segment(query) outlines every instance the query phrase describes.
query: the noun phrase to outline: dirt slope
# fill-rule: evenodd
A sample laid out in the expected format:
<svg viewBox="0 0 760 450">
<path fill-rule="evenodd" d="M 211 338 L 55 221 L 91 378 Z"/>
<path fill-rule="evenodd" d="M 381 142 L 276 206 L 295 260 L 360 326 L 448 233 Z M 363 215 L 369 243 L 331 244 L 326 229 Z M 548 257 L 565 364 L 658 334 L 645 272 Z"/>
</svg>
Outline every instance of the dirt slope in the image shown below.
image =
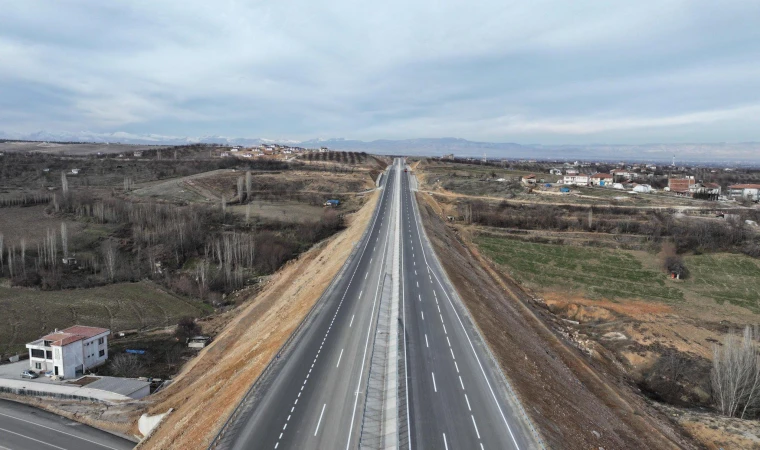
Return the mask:
<svg viewBox="0 0 760 450">
<path fill-rule="evenodd" d="M 149 414 L 163 413 L 170 408 L 176 409 L 141 447 L 147 449 L 205 449 L 252 383 L 256 380 L 275 353 L 301 322 L 348 257 L 355 242 L 358 242 L 370 219 L 379 195 L 374 192 L 372 199 L 359 211 L 351 217 L 348 229 L 322 244 L 315 247 L 277 273 L 269 284 L 230 324 L 222 334 L 194 360 L 187 364 L 170 388 L 158 394 Z"/>
<path fill-rule="evenodd" d="M 497 271 L 451 227 L 446 225 L 435 211 L 440 209 L 429 195 L 417 194 L 425 227 L 443 265 L 520 399 L 542 435 L 548 448 L 576 449 L 669 448 L 696 448 L 660 414 L 631 392 L 628 386 L 618 383 L 608 374 L 614 367 L 603 367 L 563 341 L 539 318 L 542 313 L 516 284 Z"/>
</svg>

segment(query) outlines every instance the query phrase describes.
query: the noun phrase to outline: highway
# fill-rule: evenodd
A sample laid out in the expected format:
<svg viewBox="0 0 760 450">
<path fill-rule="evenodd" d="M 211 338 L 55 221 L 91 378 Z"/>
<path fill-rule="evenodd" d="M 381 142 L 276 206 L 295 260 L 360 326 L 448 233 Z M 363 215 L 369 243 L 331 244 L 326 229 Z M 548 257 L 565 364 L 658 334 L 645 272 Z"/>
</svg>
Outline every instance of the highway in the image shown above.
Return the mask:
<svg viewBox="0 0 760 450">
<path fill-rule="evenodd" d="M 250 395 L 244 400 L 213 448 L 236 449 L 356 449 L 362 443 L 367 448 L 462 449 L 526 449 L 538 446 L 514 399 L 510 396 L 504 379 L 460 301 L 451 288 L 423 232 L 409 173 L 404 173 L 404 161 L 398 158 L 382 178 L 380 199 L 367 230 L 342 269 L 297 333 Z M 369 391 L 368 383 L 371 369 L 375 378 L 379 372 L 391 374 L 383 380 L 400 381 L 385 399 L 390 408 L 382 416 L 384 443 L 367 445 L 363 420 Z M 376 371 L 373 350 L 378 339 L 389 339 L 388 349 L 400 348 L 389 355 L 384 371 Z M 382 305 L 396 305 L 389 319 L 379 312 Z M 393 327 L 378 327 L 378 320 L 391 323 Z"/>
<path fill-rule="evenodd" d="M 37 450 L 41 449 L 90 450 L 125 450 L 134 448 L 135 443 L 108 433 L 30 406 L 5 400 L 0 400 L 0 450 Z"/>
<path fill-rule="evenodd" d="M 381 269 L 386 264 L 391 226 L 390 213 L 392 205 L 396 173 L 391 171 L 383 176 L 381 196 L 368 229 L 344 267 L 312 313 L 308 321 L 280 358 L 266 380 L 262 380 L 258 390 L 261 394 L 246 400 L 245 411 L 226 433 L 219 447 L 237 449 L 334 449 L 357 448 L 363 410 L 362 393 L 366 384 L 369 360 L 382 282 Z"/>
<path fill-rule="evenodd" d="M 510 397 L 504 379 L 462 304 L 457 299 L 423 231 L 417 203 L 410 186 L 411 175 L 402 178 L 402 225 L 403 229 L 402 284 L 403 321 L 406 325 L 406 352 L 410 425 L 410 449 L 525 449 L 538 447 L 529 428 L 523 420 L 517 406 Z"/>
</svg>

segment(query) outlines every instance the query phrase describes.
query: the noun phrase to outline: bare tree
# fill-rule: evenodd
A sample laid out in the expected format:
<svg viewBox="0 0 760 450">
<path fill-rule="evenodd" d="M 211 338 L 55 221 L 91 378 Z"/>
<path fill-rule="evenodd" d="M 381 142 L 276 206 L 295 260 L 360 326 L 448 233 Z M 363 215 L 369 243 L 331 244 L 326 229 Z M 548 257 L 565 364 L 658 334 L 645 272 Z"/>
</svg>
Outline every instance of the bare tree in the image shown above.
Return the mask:
<svg viewBox="0 0 760 450">
<path fill-rule="evenodd" d="M 116 275 L 117 257 L 117 251 L 114 244 L 111 240 L 107 240 L 103 243 L 102 250 L 103 254 L 103 258 L 108 277 L 110 281 L 114 281 Z"/>
<path fill-rule="evenodd" d="M 2 269 L 4 264 L 3 252 L 4 242 L 4 237 L 2 233 L 0 233 L 0 273 L 2 273 Z"/>
<path fill-rule="evenodd" d="M 111 372 L 115 375 L 123 377 L 136 377 L 142 375 L 143 364 L 137 355 L 123 353 L 114 357 L 111 362 L 110 365 Z"/>
<path fill-rule="evenodd" d="M 237 178 L 237 187 L 238 201 L 241 205 L 243 203 L 245 199 L 244 186 L 244 177 L 241 176 Z"/>
<path fill-rule="evenodd" d="M 245 177 L 246 199 L 246 201 L 250 201 L 252 194 L 252 175 L 251 171 L 247 171 Z"/>
<path fill-rule="evenodd" d="M 726 336 L 722 347 L 718 345 L 713 345 L 713 365 L 711 376 L 714 400 L 718 409 L 726 416 L 744 418 L 748 413 L 752 414 L 760 408 L 760 359 L 752 328 L 747 325 L 742 336 L 732 333 Z"/>
<path fill-rule="evenodd" d="M 62 190 L 64 196 L 68 195 L 69 189 L 67 177 L 65 172 L 61 172 L 61 176 Z"/>
<path fill-rule="evenodd" d="M 61 222 L 61 235 L 62 249 L 64 258 L 68 258 L 68 239 L 67 226 L 65 222 Z"/>
</svg>

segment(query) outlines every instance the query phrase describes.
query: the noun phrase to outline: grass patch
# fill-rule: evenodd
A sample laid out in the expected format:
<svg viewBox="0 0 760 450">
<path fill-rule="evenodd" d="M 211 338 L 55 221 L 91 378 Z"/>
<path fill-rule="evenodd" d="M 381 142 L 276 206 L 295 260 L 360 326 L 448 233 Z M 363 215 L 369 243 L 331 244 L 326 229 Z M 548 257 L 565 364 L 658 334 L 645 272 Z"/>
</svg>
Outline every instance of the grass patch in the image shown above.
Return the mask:
<svg viewBox="0 0 760 450">
<path fill-rule="evenodd" d="M 211 307 L 200 302 L 185 300 L 165 291 L 152 282 L 122 283 L 87 289 L 48 291 L 0 287 L 0 309 L 3 313 L 0 317 L 0 354 L 10 354 L 24 350 L 24 344 L 56 328 L 62 329 L 77 324 L 110 328 L 112 331 L 173 325 L 183 316 L 199 317 L 209 313 Z"/>
<path fill-rule="evenodd" d="M 554 244 L 534 243 L 480 233 L 474 241 L 483 252 L 495 262 L 507 268 L 515 279 L 537 289 L 547 288 L 582 292 L 591 297 L 601 297 L 611 299 L 641 299 L 665 301 L 681 301 L 688 295 L 711 299 L 718 304 L 728 303 L 743 307 L 755 313 L 760 312 L 760 262 L 746 255 L 723 253 L 686 256 L 684 260 L 691 273 L 691 277 L 683 282 L 672 282 L 665 273 L 656 269 L 657 265 L 644 265 L 635 252 L 623 250 L 569 246 Z"/>
<path fill-rule="evenodd" d="M 683 293 L 679 288 L 666 285 L 666 274 L 648 269 L 630 252 L 598 248 L 590 248 L 534 243 L 487 235 L 478 235 L 475 241 L 484 253 L 497 263 L 509 268 L 513 277 L 533 287 L 540 288 L 548 287 L 584 292 L 592 297 L 617 298 L 639 298 L 672 301 L 683 300 Z"/>
</svg>

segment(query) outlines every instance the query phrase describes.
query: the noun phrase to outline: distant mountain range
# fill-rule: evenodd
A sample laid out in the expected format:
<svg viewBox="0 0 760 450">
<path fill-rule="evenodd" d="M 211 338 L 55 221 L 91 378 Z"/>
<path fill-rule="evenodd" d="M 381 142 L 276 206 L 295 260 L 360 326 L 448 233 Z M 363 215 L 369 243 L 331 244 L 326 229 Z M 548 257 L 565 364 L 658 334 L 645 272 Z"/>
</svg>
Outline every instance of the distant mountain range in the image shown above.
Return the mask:
<svg viewBox="0 0 760 450">
<path fill-rule="evenodd" d="M 151 134 L 136 134 L 123 132 L 105 133 L 83 132 L 54 132 L 40 131 L 28 134 L 0 132 L 0 139 L 58 142 L 70 142 L 113 143 L 147 145 L 184 145 L 196 143 L 211 143 L 248 146 L 266 143 L 278 143 L 310 148 L 323 146 L 336 150 L 362 151 L 386 154 L 421 156 L 438 156 L 453 154 L 459 157 L 487 158 L 492 159 L 503 158 L 604 160 L 671 161 L 675 154 L 676 163 L 693 162 L 760 163 L 760 143 L 755 142 L 737 143 L 706 143 L 619 145 L 599 144 L 577 145 L 553 145 L 477 142 L 458 138 L 433 138 L 363 141 L 338 138 L 328 139 L 315 139 L 303 141 L 216 136 L 182 137 Z"/>
</svg>

